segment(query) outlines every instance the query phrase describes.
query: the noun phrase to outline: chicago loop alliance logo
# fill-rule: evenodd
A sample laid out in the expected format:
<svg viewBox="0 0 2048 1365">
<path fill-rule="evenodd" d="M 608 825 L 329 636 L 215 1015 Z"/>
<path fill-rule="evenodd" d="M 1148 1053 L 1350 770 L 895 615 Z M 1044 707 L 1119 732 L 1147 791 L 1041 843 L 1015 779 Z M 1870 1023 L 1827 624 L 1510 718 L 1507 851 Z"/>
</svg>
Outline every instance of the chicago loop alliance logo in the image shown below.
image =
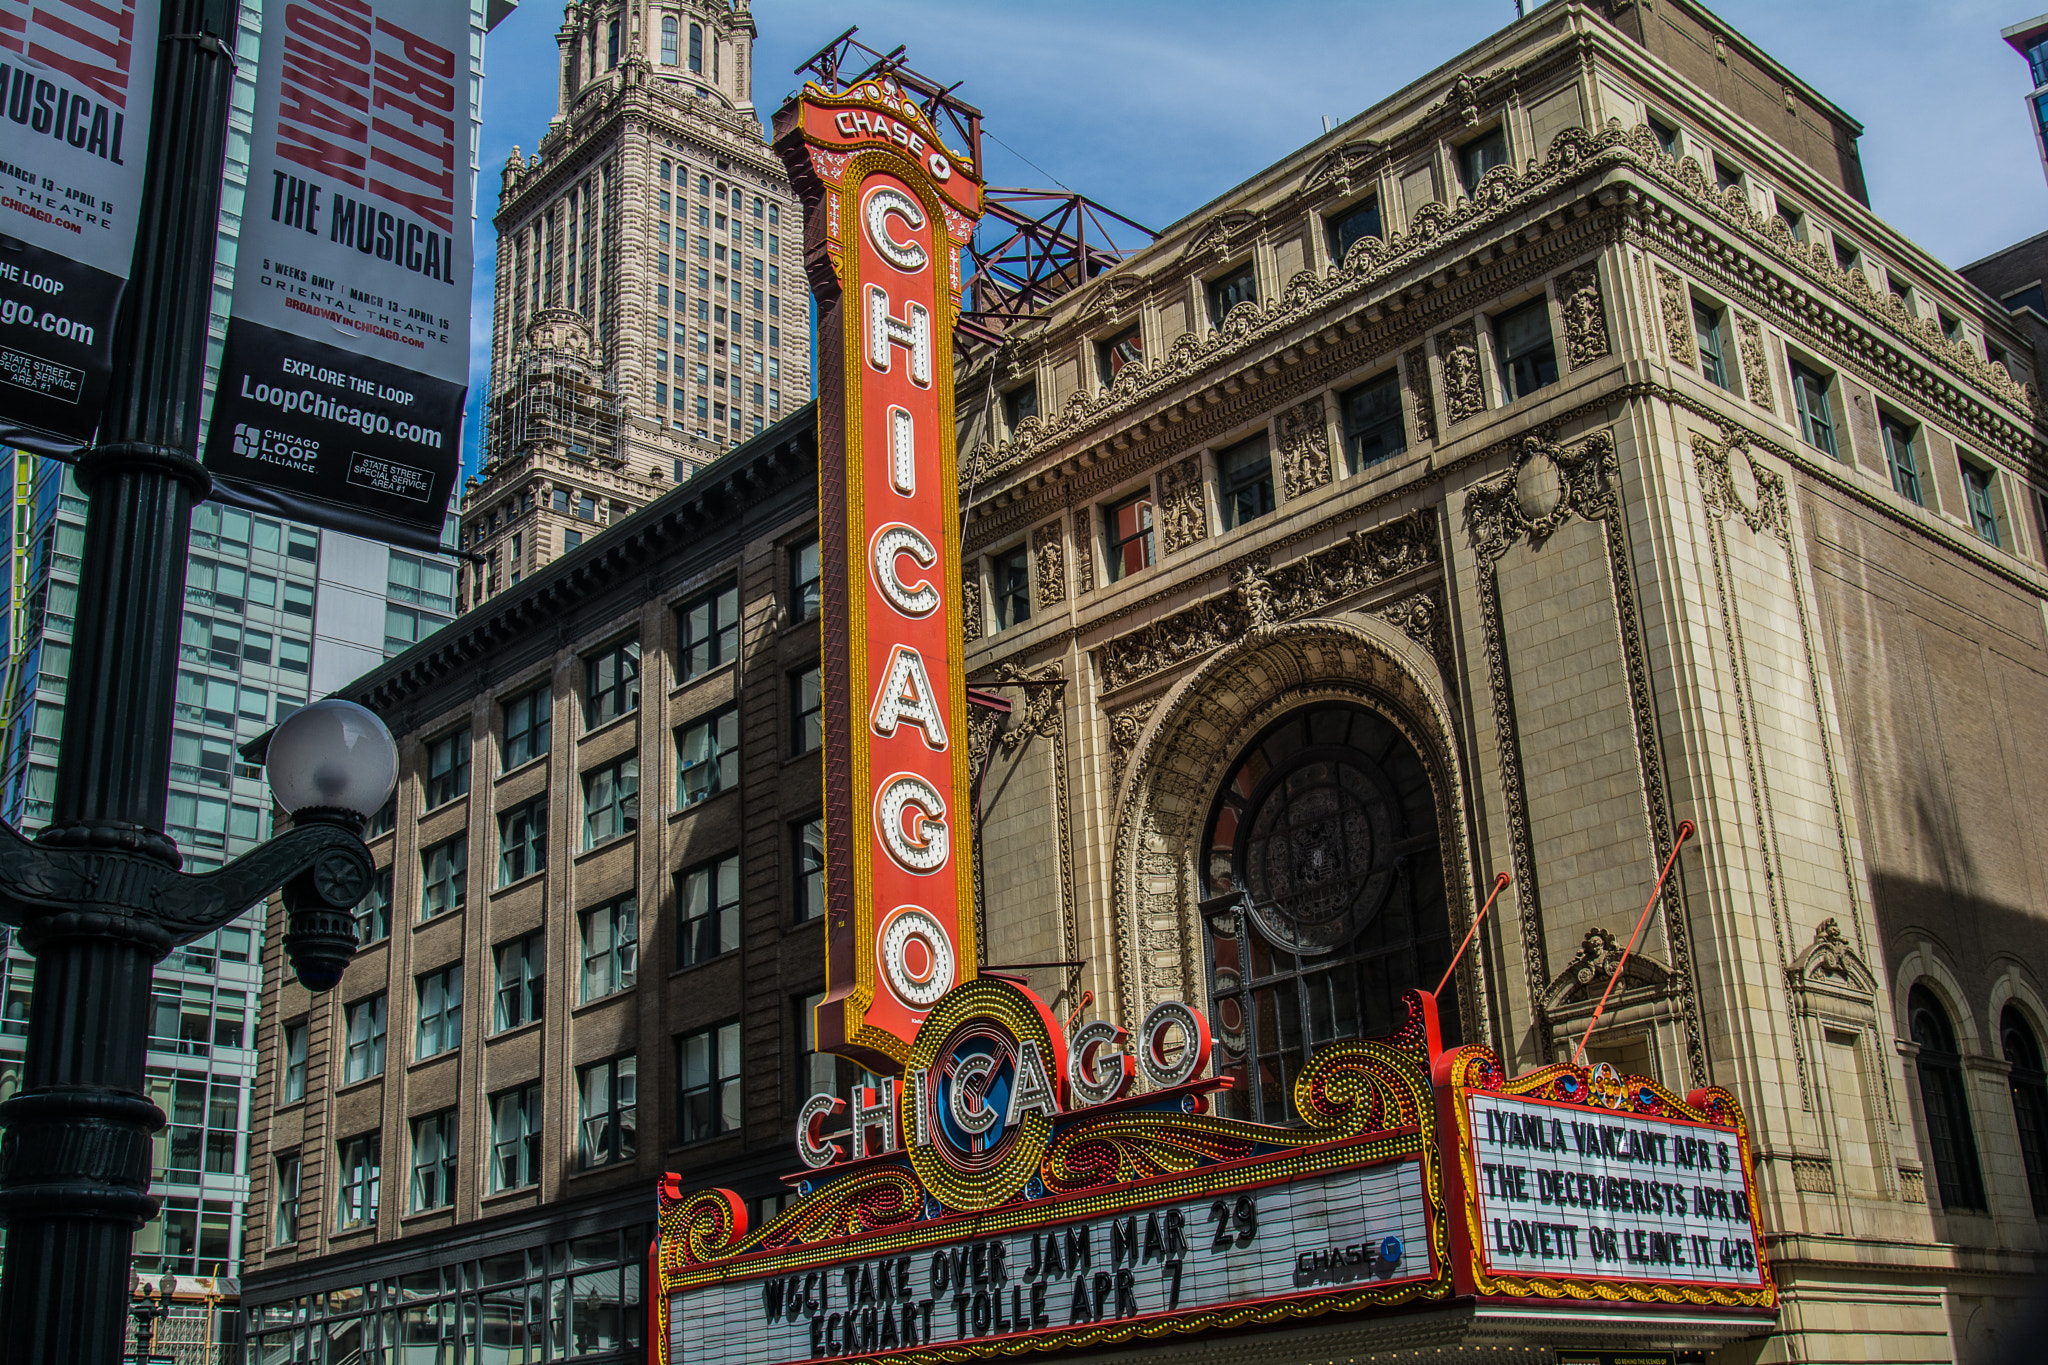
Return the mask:
<svg viewBox="0 0 2048 1365">
<path fill-rule="evenodd" d="M 320 442 L 315 439 L 263 428 L 251 423 L 235 423 L 231 439 L 234 453 L 246 459 L 313 472 L 320 452 Z"/>
<path fill-rule="evenodd" d="M 992 1208 L 1022 1190 L 1038 1170 L 1058 1118 L 1075 1109 L 1107 1104 L 1127 1095 L 1141 1070 L 1154 1089 L 1171 1089 L 1201 1075 L 1209 1061 L 1212 1037 L 1203 1014 L 1178 1001 L 1161 1002 L 1148 1013 L 1135 1038 L 1107 1021 L 1091 1021 L 1066 1039 L 1051 1011 L 1032 991 L 999 978 L 984 976 L 940 993 L 917 1032 L 903 1076 L 856 1087 L 850 1101 L 823 1092 L 809 1098 L 798 1115 L 798 1147 L 805 1164 L 819 1170 L 847 1159 L 858 1160 L 904 1151 L 921 1182 L 948 1209 Z M 944 937 L 910 938 L 899 959 L 914 962 L 923 949 L 934 951 L 929 975 L 937 975 Z M 828 1134 L 825 1126 L 845 1115 L 850 1127 Z M 901 911 L 891 921 L 892 928 L 912 917 Z"/>
</svg>

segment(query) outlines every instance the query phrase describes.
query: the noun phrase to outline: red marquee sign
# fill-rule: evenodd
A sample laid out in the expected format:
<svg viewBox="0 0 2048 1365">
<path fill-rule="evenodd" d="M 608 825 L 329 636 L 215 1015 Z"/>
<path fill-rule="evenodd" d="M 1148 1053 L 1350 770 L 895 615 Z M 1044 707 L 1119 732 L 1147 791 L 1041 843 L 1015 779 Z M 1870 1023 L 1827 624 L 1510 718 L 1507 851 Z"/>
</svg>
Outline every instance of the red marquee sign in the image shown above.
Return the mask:
<svg viewBox="0 0 2048 1365">
<path fill-rule="evenodd" d="M 820 492 L 824 650 L 822 663 L 828 956 L 826 1000 L 817 1018 L 818 1045 L 889 1073 L 903 1067 L 920 1024 L 942 995 L 976 975 L 963 648 L 952 337 L 962 284 L 959 259 L 982 209 L 979 169 L 945 147 L 921 108 L 884 77 L 834 95 L 810 84 L 776 119 L 776 145 L 805 204 L 807 269 L 818 303 Z"/>
</svg>

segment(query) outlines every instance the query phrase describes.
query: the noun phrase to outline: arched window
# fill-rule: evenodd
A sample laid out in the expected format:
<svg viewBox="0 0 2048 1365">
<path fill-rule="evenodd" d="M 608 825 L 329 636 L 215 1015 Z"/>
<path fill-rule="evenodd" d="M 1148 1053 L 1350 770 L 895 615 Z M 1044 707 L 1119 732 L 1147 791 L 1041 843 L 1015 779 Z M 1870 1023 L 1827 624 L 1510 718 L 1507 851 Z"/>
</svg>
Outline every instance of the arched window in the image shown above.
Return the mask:
<svg viewBox="0 0 2048 1365">
<path fill-rule="evenodd" d="M 1908 1000 L 1910 1034 L 1918 1047 L 1917 1068 L 1941 1202 L 1945 1208 L 1985 1210 L 1986 1202 L 1967 1101 L 1961 1062 L 1948 1016 L 1938 1000 L 1926 986 L 1914 986 Z"/>
<path fill-rule="evenodd" d="M 711 192 L 711 184 L 710 177 L 706 174 L 700 173 L 698 181 L 698 195 L 709 195 Z"/>
<path fill-rule="evenodd" d="M 1213 915 L 1209 923 L 1211 1005 L 1218 1069 L 1237 1081 L 1221 1098 L 1224 1111 L 1265 1122 L 1293 1122 L 1293 1080 L 1313 1050 L 1335 1039 L 1383 1036 L 1400 1023 L 1403 990 L 1435 988 L 1452 953 L 1435 799 L 1429 777 L 1415 749 L 1385 717 L 1359 706 L 1328 701 L 1295 711 L 1273 724 L 1241 753 L 1213 802 L 1200 853 L 1204 901 L 1239 893 L 1249 900 L 1249 913 Z M 1460 1038 L 1455 994 L 1447 990 L 1439 1005 L 1445 1044 Z"/>
<path fill-rule="evenodd" d="M 664 65 L 673 66 L 678 63 L 678 19 L 671 14 L 662 18 L 661 60 Z"/>
<path fill-rule="evenodd" d="M 659 164 L 659 174 L 661 179 L 665 182 L 670 181 L 672 169 L 671 163 L 667 158 L 661 158 Z"/>
<path fill-rule="evenodd" d="M 757 218 L 764 217 L 765 207 L 763 199 L 757 196 L 752 201 L 751 209 L 752 215 Z"/>
<path fill-rule="evenodd" d="M 620 28 L 618 20 L 613 20 L 608 24 L 607 33 L 607 46 L 608 70 L 616 67 L 619 60 L 619 46 Z"/>
<path fill-rule="evenodd" d="M 689 53 L 688 70 L 701 74 L 703 70 L 703 44 L 702 29 L 700 25 L 692 23 L 689 28 Z"/>
<path fill-rule="evenodd" d="M 2033 1031 L 2017 1007 L 2008 1003 L 2001 1015 L 2001 1036 L 2003 1055 L 2011 1068 L 2009 1080 L 2021 1150 L 2036 1214 L 2048 1217 L 2048 1075 L 2044 1075 L 2043 1056 Z"/>
</svg>

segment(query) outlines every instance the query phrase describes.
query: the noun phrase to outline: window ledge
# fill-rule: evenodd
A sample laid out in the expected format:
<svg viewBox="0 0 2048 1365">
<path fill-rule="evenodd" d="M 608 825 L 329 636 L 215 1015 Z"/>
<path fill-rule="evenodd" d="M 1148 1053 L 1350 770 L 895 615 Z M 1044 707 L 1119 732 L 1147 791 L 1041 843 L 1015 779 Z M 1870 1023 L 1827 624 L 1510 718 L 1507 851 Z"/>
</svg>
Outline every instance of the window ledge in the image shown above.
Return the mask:
<svg viewBox="0 0 2048 1365">
<path fill-rule="evenodd" d="M 687 679 L 678 681 L 671 686 L 669 696 L 675 698 L 683 693 L 694 689 L 724 673 L 736 673 L 738 660 L 734 658 L 719 662 L 696 674 Z"/>
<path fill-rule="evenodd" d="M 466 791 L 442 802 L 438 805 L 424 808 L 419 816 L 418 821 L 423 822 L 453 808 L 459 803 L 466 801 L 470 793 Z"/>
<path fill-rule="evenodd" d="M 570 1013 L 572 1018 L 596 1012 L 605 1006 L 632 997 L 637 987 L 637 977 L 636 982 L 600 997 L 585 1001 L 572 1007 Z"/>
<path fill-rule="evenodd" d="M 387 1072 L 381 1071 L 376 1074 L 356 1081 L 343 1083 L 332 1092 L 336 1098 L 366 1090 L 374 1085 L 381 1085 Z"/>
<path fill-rule="evenodd" d="M 672 1143 L 668 1150 L 672 1152 L 706 1148 L 723 1141 L 733 1141 L 741 1139 L 744 1134 L 744 1129 L 737 1129 L 706 1137 Z"/>
<path fill-rule="evenodd" d="M 513 1038 L 537 1030 L 544 1020 L 544 1015 L 485 1035 L 484 1042 L 488 1045 Z"/>
<path fill-rule="evenodd" d="M 417 920 L 412 927 L 415 932 L 419 931 L 427 926 L 460 916 L 466 908 L 466 900 L 448 909 L 441 910 L 430 916 Z"/>
<path fill-rule="evenodd" d="M 783 932 L 786 936 L 802 931 L 815 931 L 825 918 L 823 913 L 799 920 L 792 920 L 785 923 Z"/>
<path fill-rule="evenodd" d="M 626 833 L 609 837 L 602 842 L 585 849 L 575 855 L 573 861 L 579 865 L 592 860 L 614 847 L 633 844 L 637 840 L 638 832 L 637 828 Z"/>
<path fill-rule="evenodd" d="M 400 1215 L 401 1225 L 418 1225 L 423 1224 L 437 1217 L 450 1218 L 454 1212 L 453 1202 L 427 1209 L 413 1210 Z"/>
<path fill-rule="evenodd" d="M 532 1198 L 538 1195 L 540 1187 L 537 1181 L 503 1190 L 481 1195 L 480 1202 L 486 1206 L 510 1204 L 522 1197 Z"/>
<path fill-rule="evenodd" d="M 537 755 L 513 767 L 502 770 L 493 780 L 494 785 L 502 784 L 512 778 L 522 775 L 538 766 L 544 765 L 551 756 L 551 750 Z"/>
<path fill-rule="evenodd" d="M 490 893 L 493 897 L 509 893 L 544 879 L 548 870 L 544 864 L 543 866 L 512 881 L 503 883 L 493 889 Z"/>
<path fill-rule="evenodd" d="M 740 950 L 735 948 L 708 959 L 688 965 L 672 968 L 667 975 L 672 980 L 720 964 L 737 957 Z"/>
<path fill-rule="evenodd" d="M 618 1158 L 599 1165 L 585 1167 L 580 1165 L 569 1172 L 569 1179 L 574 1180 L 607 1174 L 616 1176 L 623 1173 L 631 1173 L 637 1169 L 638 1159 L 637 1152 L 635 1156 Z"/>
<path fill-rule="evenodd" d="M 680 817 L 698 812 L 705 807 L 717 804 L 722 799 L 738 795 L 740 788 L 736 783 L 734 786 L 721 788 L 687 805 L 678 805 L 671 813 L 669 819 L 672 824 Z"/>
<path fill-rule="evenodd" d="M 777 637 L 782 638 L 807 627 L 815 627 L 822 619 L 821 615 L 814 615 L 806 618 L 789 620 L 777 630 Z"/>
<path fill-rule="evenodd" d="M 577 741 L 581 745 L 586 745 L 599 738 L 604 736 L 612 729 L 621 727 L 636 721 L 641 711 L 641 707 L 637 706 L 595 726 L 587 726 Z"/>
<path fill-rule="evenodd" d="M 822 753 L 825 746 L 821 745 L 815 748 L 781 759 L 779 765 L 785 768 L 804 760 L 809 759 Z"/>
<path fill-rule="evenodd" d="M 423 1058 L 417 1058 L 406 1065 L 405 1070 L 408 1075 L 425 1069 L 459 1055 L 462 1049 L 459 1042 L 454 1046 L 447 1048 Z"/>
</svg>

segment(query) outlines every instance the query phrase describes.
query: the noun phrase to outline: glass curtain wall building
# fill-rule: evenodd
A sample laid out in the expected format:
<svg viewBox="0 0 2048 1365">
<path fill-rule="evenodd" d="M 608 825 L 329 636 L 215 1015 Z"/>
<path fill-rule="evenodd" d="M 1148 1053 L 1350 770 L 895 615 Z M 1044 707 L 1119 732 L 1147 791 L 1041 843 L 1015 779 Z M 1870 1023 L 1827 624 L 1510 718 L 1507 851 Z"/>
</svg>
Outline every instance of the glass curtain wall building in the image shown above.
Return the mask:
<svg viewBox="0 0 2048 1365">
<path fill-rule="evenodd" d="M 166 826 L 195 873 L 218 867 L 271 834 L 271 801 L 259 766 L 243 760 L 241 746 L 303 706 L 453 618 L 454 562 L 208 503 L 194 510 L 190 543 Z M 170 956 L 156 970 L 149 1056 L 149 1092 L 168 1120 L 155 1139 L 153 1184 L 162 1212 L 135 1237 L 135 1270 L 156 1285 L 167 1275 L 200 1280 L 176 1286 L 196 1304 L 178 1308 L 158 1333 L 196 1362 L 210 1345 L 239 1350 L 211 1328 L 236 1321 L 233 1312 L 207 1313 L 204 1299 L 232 1295 L 241 1263 L 249 1094 L 255 1075 L 263 913 L 259 903 L 237 923 Z M 50 818 L 87 506 L 67 464 L 10 451 L 7 655 L 0 681 L 0 815 L 31 833 Z M 208 353 L 208 403 L 222 348 L 244 201 L 264 0 L 242 0 Z M 35 961 L 0 932 L 0 1100 L 19 1089 Z"/>
</svg>

